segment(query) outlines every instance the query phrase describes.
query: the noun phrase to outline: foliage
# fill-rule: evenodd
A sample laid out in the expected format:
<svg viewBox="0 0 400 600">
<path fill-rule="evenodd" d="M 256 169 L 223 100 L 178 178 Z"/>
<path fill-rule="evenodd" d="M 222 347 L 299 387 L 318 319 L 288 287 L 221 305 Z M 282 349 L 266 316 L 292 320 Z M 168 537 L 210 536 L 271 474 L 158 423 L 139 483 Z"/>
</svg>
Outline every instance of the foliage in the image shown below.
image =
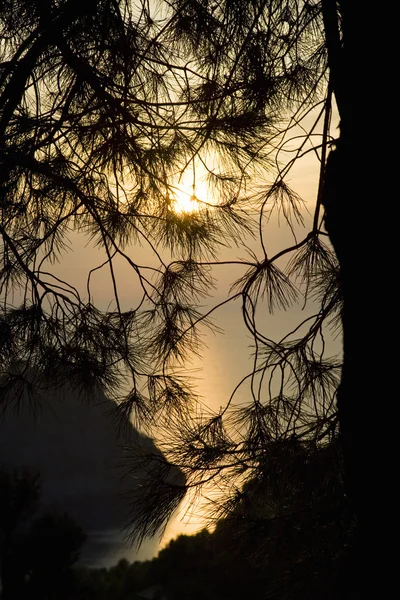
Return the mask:
<svg viewBox="0 0 400 600">
<path fill-rule="evenodd" d="M 116 401 L 123 419 L 130 416 L 154 435 L 165 455 L 137 456 L 134 446 L 128 450 L 126 472 L 148 467 L 149 481 L 131 501 L 141 509 L 130 532 L 137 541 L 157 532 L 185 494 L 211 483 L 223 494 L 223 516 L 229 516 L 229 502 L 245 484 L 264 477 L 266 463 L 279 471 L 273 448 L 295 438 L 313 446 L 323 445 L 337 434 L 335 396 L 341 362 L 326 356 L 325 339 L 341 310 L 338 264 L 322 229 L 321 194 L 326 153 L 333 141 L 330 135 L 331 101 L 321 3 L 305 0 L 220 0 L 177 0 L 152 4 L 119 0 L 77 2 L 73 0 L 6 0 L 0 7 L 0 145 L 0 194 L 2 250 L 0 285 L 3 300 L 0 318 L 1 406 L 17 406 L 27 398 L 36 407 L 41 391 L 68 383 L 90 400 L 100 387 Z M 227 302 L 237 303 L 254 345 L 253 370 L 238 386 L 249 384 L 248 403 L 235 405 L 235 391 L 217 415 L 201 410 L 188 379 L 178 373 L 190 352 L 199 352 L 203 328 L 213 326 L 210 318 Z M 90 235 L 104 256 L 97 269 L 109 269 L 115 304 L 107 311 L 95 305 L 89 272 L 86 292 L 57 277 L 54 265 L 77 233 Z M 228 299 L 206 312 L 198 305 L 212 289 L 214 269 L 232 264 L 218 259 L 221 246 L 237 243 L 251 232 L 258 238 L 258 250 L 239 262 L 244 274 L 233 285 Z M 321 163 L 320 187 L 311 224 L 305 220 L 301 200 L 286 180 L 297 159 L 314 151 Z M 279 340 L 270 339 L 260 323 L 263 312 L 285 310 L 297 300 L 310 303 L 316 312 Z M 267 223 L 277 212 L 293 232 L 293 243 L 273 255 L 267 251 Z M 127 311 L 120 300 L 116 261 L 126 261 L 142 297 Z M 193 194 L 198 200 L 198 212 L 180 213 L 173 209 L 179 178 L 189 171 L 193 174 Z M 215 204 L 196 196 L 196 172 L 201 167 L 218 200 Z M 132 243 L 150 248 L 155 264 L 142 265 L 133 258 Z M 164 480 L 171 464 L 179 466 L 184 478 Z M 287 159 L 286 148 L 295 143 L 294 158 Z"/>
<path fill-rule="evenodd" d="M 0 475 L 1 520 L 0 527 L 0 561 L 1 569 L 2 599 L 25 598 L 38 595 L 49 600 L 69 597 L 72 575 L 71 567 L 78 559 L 80 549 L 86 538 L 82 530 L 67 514 L 49 513 L 40 513 L 38 503 L 40 495 L 39 475 L 23 470 L 12 472 L 2 469 Z"/>
<path fill-rule="evenodd" d="M 80 569 L 76 571 L 78 596 L 82 600 L 97 598 L 119 600 L 135 596 L 137 592 L 159 585 L 168 600 L 226 600 L 240 600 L 245 597 L 299 600 L 305 598 L 335 600 L 351 597 L 351 591 L 356 577 L 349 567 L 355 540 L 355 519 L 344 493 L 341 452 L 337 442 L 321 448 L 291 439 L 275 443 L 264 466 L 264 475 L 249 482 L 240 492 L 227 518 L 219 520 L 212 534 L 206 528 L 193 536 L 180 536 L 171 542 L 151 561 L 129 565 L 125 560 L 110 569 Z M 281 467 L 276 474 L 276 463 Z"/>
<path fill-rule="evenodd" d="M 39 476 L 35 473 L 25 470 L 18 470 L 12 473 L 6 470 L 0 469 L 0 488 L 1 492 L 0 499 L 0 526 L 2 533 L 2 538 L 7 539 L 11 536 L 20 523 L 28 520 L 36 510 L 40 493 L 40 487 Z"/>
<path fill-rule="evenodd" d="M 123 558 L 114 567 L 97 569 L 79 566 L 74 568 L 74 598 L 77 600 L 124 600 L 135 598 L 135 594 L 151 586 L 154 582 L 151 571 L 151 562 L 147 561 L 142 563 L 138 562 L 130 564 Z"/>
</svg>

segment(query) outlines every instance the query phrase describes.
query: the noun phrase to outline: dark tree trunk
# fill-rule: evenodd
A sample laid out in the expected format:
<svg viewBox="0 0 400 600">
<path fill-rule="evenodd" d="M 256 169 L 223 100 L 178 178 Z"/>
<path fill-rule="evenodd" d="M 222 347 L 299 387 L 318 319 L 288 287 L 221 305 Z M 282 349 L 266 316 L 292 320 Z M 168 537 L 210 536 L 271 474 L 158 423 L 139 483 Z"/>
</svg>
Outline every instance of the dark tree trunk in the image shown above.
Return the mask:
<svg viewBox="0 0 400 600">
<path fill-rule="evenodd" d="M 345 20 L 349 11 L 342 10 L 342 20 L 343 42 L 339 34 L 339 16 L 336 0 L 322 0 L 331 82 L 338 108 L 340 119 L 340 136 L 336 149 L 331 152 L 326 165 L 323 202 L 325 207 L 325 225 L 336 253 L 340 267 L 340 280 L 343 298 L 343 347 L 344 353 L 342 378 L 338 393 L 338 406 L 345 463 L 347 488 L 356 512 L 360 487 L 358 481 L 359 474 L 357 454 L 359 450 L 358 437 L 362 379 L 363 374 L 360 370 L 360 343 L 363 337 L 362 333 L 365 329 L 365 318 L 361 314 L 359 295 L 360 285 L 360 258 L 364 250 L 358 238 L 358 216 L 359 208 L 354 192 L 354 181 L 357 177 L 355 171 L 355 153 L 353 113 L 352 72 L 350 65 L 352 57 L 346 38 L 351 35 L 351 29 Z M 347 8 L 348 2 L 341 2 Z"/>
<path fill-rule="evenodd" d="M 393 383 L 398 367 L 395 332 L 396 309 L 393 300 L 393 277 L 397 275 L 392 253 L 399 252 L 394 247 L 397 218 L 393 211 L 393 191 L 380 184 L 390 172 L 390 151 L 383 141 L 383 130 L 388 125 L 382 109 L 388 99 L 384 86 L 379 88 L 380 78 L 373 78 L 373 68 L 391 59 L 378 39 L 380 7 L 350 0 L 322 0 L 331 79 L 341 121 L 340 140 L 328 158 L 326 169 L 324 198 L 326 227 L 338 259 L 344 305 L 343 316 L 343 373 L 338 395 L 338 407 L 343 448 L 347 492 L 358 522 L 358 540 L 353 567 L 357 598 L 389 598 L 397 585 L 394 544 L 397 540 L 397 460 L 397 402 L 393 397 Z M 338 38 L 339 21 L 342 37 Z"/>
<path fill-rule="evenodd" d="M 365 433 L 362 415 L 368 402 L 368 389 L 365 359 L 369 343 L 366 318 L 369 302 L 360 296 L 362 290 L 366 290 L 365 269 L 365 243 L 360 235 L 359 218 L 360 209 L 355 184 L 359 176 L 356 171 L 355 108 L 355 83 L 357 66 L 355 62 L 354 44 L 355 6 L 351 7 L 348 0 L 338 3 L 334 0 L 322 0 L 324 22 L 331 82 L 340 117 L 340 137 L 336 147 L 329 155 L 326 167 L 323 202 L 325 207 L 325 225 L 340 264 L 340 279 L 343 301 L 343 371 L 337 399 L 345 470 L 345 483 L 350 504 L 358 522 L 356 543 L 347 572 L 349 579 L 347 598 L 363 598 L 363 586 L 360 568 L 362 562 L 360 537 L 362 533 L 362 507 L 365 490 L 363 483 L 365 454 Z"/>
</svg>

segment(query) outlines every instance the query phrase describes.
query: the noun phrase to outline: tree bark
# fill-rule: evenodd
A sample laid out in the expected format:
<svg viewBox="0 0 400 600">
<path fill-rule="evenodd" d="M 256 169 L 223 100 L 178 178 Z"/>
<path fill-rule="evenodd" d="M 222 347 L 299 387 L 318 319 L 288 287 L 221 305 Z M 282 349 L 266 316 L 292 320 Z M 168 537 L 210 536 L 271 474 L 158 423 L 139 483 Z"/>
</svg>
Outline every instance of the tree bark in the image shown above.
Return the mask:
<svg viewBox="0 0 400 600">
<path fill-rule="evenodd" d="M 355 163 L 356 150 L 354 120 L 355 97 L 353 80 L 356 68 L 353 52 L 353 43 L 350 39 L 353 33 L 351 9 L 347 0 L 338 5 L 336 0 L 322 0 L 323 15 L 331 83 L 340 118 L 340 136 L 335 149 L 329 155 L 325 172 L 323 202 L 325 209 L 325 225 L 339 262 L 340 270 L 340 282 L 343 301 L 342 323 L 343 327 L 343 367 L 341 381 L 338 391 L 337 400 L 343 455 L 345 484 L 350 506 L 356 517 L 357 525 L 355 547 L 346 570 L 346 577 L 350 580 L 344 598 L 363 598 L 363 587 L 360 568 L 362 562 L 361 549 L 363 502 L 365 487 L 363 461 L 365 433 L 361 416 L 369 393 L 365 381 L 365 352 L 369 345 L 365 315 L 360 297 L 360 291 L 366 288 L 362 265 L 362 256 L 365 251 L 364 243 L 360 236 L 359 219 L 360 206 L 357 201 Z"/>
<path fill-rule="evenodd" d="M 358 522 L 358 541 L 356 546 L 354 570 L 358 597 L 388 598 L 397 586 L 394 541 L 397 537 L 398 492 L 396 479 L 398 444 L 397 402 L 392 399 L 394 392 L 393 385 L 398 368 L 397 345 L 394 330 L 396 312 L 393 279 L 397 272 L 395 240 L 398 235 L 397 219 L 393 210 L 393 191 L 384 186 L 385 177 L 390 176 L 390 146 L 384 144 L 385 110 L 390 118 L 387 104 L 390 97 L 379 77 L 373 78 L 373 66 L 387 63 L 390 57 L 378 39 L 379 30 L 383 30 L 381 10 L 377 6 L 369 7 L 354 0 L 322 0 L 331 79 L 341 121 L 340 138 L 326 165 L 324 194 L 325 224 L 339 262 L 343 304 L 343 372 L 338 394 L 338 406 L 347 492 Z M 339 31 L 340 24 L 340 45 L 333 30 Z"/>
</svg>

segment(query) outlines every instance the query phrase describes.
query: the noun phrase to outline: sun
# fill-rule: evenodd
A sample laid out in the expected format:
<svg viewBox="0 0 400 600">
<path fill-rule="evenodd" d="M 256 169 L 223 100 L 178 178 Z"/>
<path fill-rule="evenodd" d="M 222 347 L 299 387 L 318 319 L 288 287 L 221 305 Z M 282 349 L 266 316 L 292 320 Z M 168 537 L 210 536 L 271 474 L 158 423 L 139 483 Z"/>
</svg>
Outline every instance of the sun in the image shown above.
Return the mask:
<svg viewBox="0 0 400 600">
<path fill-rule="evenodd" d="M 199 212 L 200 206 L 198 199 L 193 195 L 188 194 L 182 190 L 176 190 L 174 195 L 174 199 L 172 203 L 171 208 L 173 212 L 179 215 L 188 214 Z"/>
<path fill-rule="evenodd" d="M 196 214 L 201 213 L 209 207 L 216 204 L 210 198 L 210 191 L 207 182 L 208 175 L 204 170 L 201 165 L 196 165 L 196 177 L 195 175 L 194 166 L 190 166 L 180 173 L 178 179 L 168 188 L 169 196 L 169 208 L 174 214 L 183 218 L 189 215 L 197 216 Z"/>
</svg>

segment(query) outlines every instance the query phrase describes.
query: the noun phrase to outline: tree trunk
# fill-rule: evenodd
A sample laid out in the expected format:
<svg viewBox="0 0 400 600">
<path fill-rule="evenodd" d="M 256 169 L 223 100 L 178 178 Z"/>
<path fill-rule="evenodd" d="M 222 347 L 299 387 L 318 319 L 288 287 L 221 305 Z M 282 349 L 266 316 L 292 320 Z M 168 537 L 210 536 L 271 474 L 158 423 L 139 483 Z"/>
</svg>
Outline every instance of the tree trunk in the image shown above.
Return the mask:
<svg viewBox="0 0 400 600">
<path fill-rule="evenodd" d="M 395 254 L 392 224 L 397 228 L 395 215 L 390 214 L 392 207 L 390 190 L 385 191 L 381 183 L 389 169 L 390 152 L 381 139 L 385 125 L 382 110 L 388 99 L 379 83 L 379 79 L 372 76 L 372 66 L 391 59 L 374 35 L 379 33 L 379 10 L 351 0 L 322 0 L 331 79 L 341 121 L 341 132 L 337 147 L 329 156 L 326 168 L 324 201 L 326 227 L 340 264 L 340 275 L 344 306 L 343 315 L 343 372 L 338 394 L 338 407 L 344 458 L 346 488 L 358 522 L 358 537 L 353 568 L 357 595 L 352 597 L 388 598 L 397 584 L 393 541 L 397 536 L 397 482 L 393 469 L 397 451 L 397 403 L 392 401 L 392 381 L 398 369 L 394 331 L 393 277 L 396 273 L 390 243 Z M 334 30 L 339 31 L 339 17 L 341 21 L 341 38 L 339 48 Z"/>
<path fill-rule="evenodd" d="M 344 462 L 346 490 L 357 521 L 357 534 L 355 548 L 346 572 L 350 577 L 349 585 L 345 598 L 363 598 L 360 565 L 362 560 L 360 539 L 362 527 L 362 506 L 365 490 L 363 483 L 363 463 L 365 434 L 362 416 L 368 397 L 365 360 L 369 345 L 368 330 L 365 317 L 368 310 L 363 309 L 360 292 L 365 289 L 366 280 L 362 266 L 365 250 L 365 242 L 360 237 L 359 218 L 360 207 L 355 185 L 358 175 L 355 171 L 356 153 L 354 114 L 355 100 L 353 81 L 357 67 L 354 62 L 352 16 L 349 2 L 345 0 L 338 6 L 335 0 L 322 0 L 324 22 L 331 82 L 340 117 L 340 137 L 336 147 L 329 155 L 326 167 L 324 189 L 325 225 L 340 264 L 340 282 L 343 300 L 343 368 L 337 401 Z"/>
</svg>

